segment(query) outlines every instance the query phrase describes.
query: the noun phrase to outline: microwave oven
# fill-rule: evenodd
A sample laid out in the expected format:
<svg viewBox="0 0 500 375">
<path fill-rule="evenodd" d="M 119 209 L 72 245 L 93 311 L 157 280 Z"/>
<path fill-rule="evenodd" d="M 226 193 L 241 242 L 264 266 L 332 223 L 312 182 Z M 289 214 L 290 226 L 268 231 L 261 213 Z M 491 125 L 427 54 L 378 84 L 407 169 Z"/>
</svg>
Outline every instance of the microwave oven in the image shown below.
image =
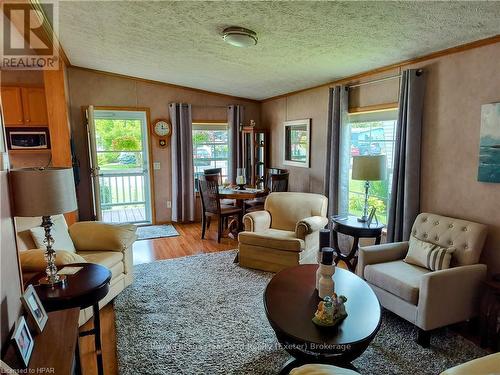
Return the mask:
<svg viewBox="0 0 500 375">
<path fill-rule="evenodd" d="M 33 127 L 31 128 L 6 128 L 7 145 L 9 150 L 20 150 L 43 149 L 50 149 L 50 141 L 49 132 L 48 128 L 37 128 Z"/>
</svg>

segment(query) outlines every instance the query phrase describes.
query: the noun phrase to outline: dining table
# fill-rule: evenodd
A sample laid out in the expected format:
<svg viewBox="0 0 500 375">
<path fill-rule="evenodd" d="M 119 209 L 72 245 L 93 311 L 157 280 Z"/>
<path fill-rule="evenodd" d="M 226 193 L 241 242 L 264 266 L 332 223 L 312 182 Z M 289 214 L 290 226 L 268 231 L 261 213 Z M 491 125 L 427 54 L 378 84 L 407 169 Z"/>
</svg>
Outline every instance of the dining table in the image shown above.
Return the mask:
<svg viewBox="0 0 500 375">
<path fill-rule="evenodd" d="M 245 187 L 245 189 L 239 189 L 239 187 L 230 187 L 219 186 L 219 195 L 220 199 L 228 199 L 235 200 L 235 206 L 243 208 L 244 204 L 244 201 L 264 197 L 268 195 L 268 190 L 248 187 Z M 229 236 L 237 240 L 237 236 L 240 231 L 243 231 L 243 223 L 238 223 L 234 221 L 229 224 Z"/>
<path fill-rule="evenodd" d="M 249 188 L 242 189 L 230 187 L 225 187 L 221 186 L 219 189 L 219 195 L 221 199 L 235 199 L 237 206 L 243 206 L 243 202 L 246 200 L 250 200 L 263 197 L 268 195 L 268 191 L 264 189 L 253 188 L 247 187 Z"/>
<path fill-rule="evenodd" d="M 248 187 L 241 189 L 238 187 L 228 187 L 220 186 L 218 191 L 220 199 L 231 199 L 235 200 L 235 206 L 243 208 L 245 200 L 250 200 L 267 196 L 269 194 L 268 190 Z M 229 237 L 236 239 L 238 238 L 238 233 L 244 230 L 243 223 L 239 223 L 233 220 L 229 225 Z M 239 259 L 239 255 L 237 252 L 234 262 L 238 263 Z"/>
</svg>

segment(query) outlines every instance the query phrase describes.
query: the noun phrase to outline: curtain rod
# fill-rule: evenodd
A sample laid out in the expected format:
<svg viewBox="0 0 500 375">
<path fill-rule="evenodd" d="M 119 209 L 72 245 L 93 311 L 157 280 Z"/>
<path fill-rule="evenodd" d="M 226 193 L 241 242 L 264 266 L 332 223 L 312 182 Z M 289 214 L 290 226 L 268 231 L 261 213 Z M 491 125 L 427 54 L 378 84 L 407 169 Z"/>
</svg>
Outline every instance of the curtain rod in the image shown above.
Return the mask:
<svg viewBox="0 0 500 375">
<path fill-rule="evenodd" d="M 345 86 L 349 89 L 366 85 L 377 83 L 385 81 L 394 79 L 402 77 L 401 76 L 401 74 L 400 74 L 392 76 L 378 79 L 377 79 L 360 83 L 351 85 L 349 85 Z"/>
<path fill-rule="evenodd" d="M 227 109 L 228 107 L 229 106 L 219 105 L 198 105 L 192 104 L 191 107 L 206 108 L 222 108 Z"/>
</svg>

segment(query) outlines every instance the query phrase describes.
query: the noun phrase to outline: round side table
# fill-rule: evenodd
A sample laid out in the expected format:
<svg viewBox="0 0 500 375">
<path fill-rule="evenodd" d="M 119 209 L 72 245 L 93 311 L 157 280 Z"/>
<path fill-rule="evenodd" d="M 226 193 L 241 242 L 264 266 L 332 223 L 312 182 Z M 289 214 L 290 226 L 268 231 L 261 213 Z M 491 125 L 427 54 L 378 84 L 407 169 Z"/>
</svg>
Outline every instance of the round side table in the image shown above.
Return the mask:
<svg viewBox="0 0 500 375">
<path fill-rule="evenodd" d="M 347 296 L 346 309 L 348 316 L 334 328 L 321 328 L 315 325 L 312 320 L 320 299 L 315 288 L 316 272 L 318 265 L 308 264 L 287 268 L 276 274 L 268 284 L 264 293 L 264 305 L 267 318 L 276 335 L 277 339 L 286 351 L 295 357 L 283 366 L 280 374 L 288 374 L 291 369 L 308 363 L 324 363 L 355 369 L 351 362 L 362 354 L 375 336 L 380 326 L 381 316 L 381 309 L 378 299 L 369 285 L 363 280 L 351 272 L 337 267 L 334 276 L 336 294 Z"/>
<path fill-rule="evenodd" d="M 38 285 L 38 280 L 44 276 L 44 271 L 36 275 L 27 283 L 33 285 L 44 307 L 48 312 L 78 307 L 82 309 L 92 306 L 93 310 L 94 328 L 88 331 L 80 332 L 80 337 L 94 335 L 97 363 L 98 374 L 103 375 L 103 370 L 102 353 L 100 331 L 100 317 L 98 304 L 107 294 L 109 290 L 109 283 L 111 279 L 111 272 L 105 267 L 97 264 L 87 263 L 78 263 L 74 264 L 69 264 L 58 268 L 69 267 L 83 267 L 75 275 L 67 275 L 66 283 L 50 287 L 51 286 Z"/>
<path fill-rule="evenodd" d="M 357 254 L 359 247 L 359 238 L 375 238 L 375 244 L 380 244 L 382 232 L 382 228 L 386 227 L 382 224 L 373 223 L 369 225 L 365 222 L 359 222 L 356 217 L 352 216 L 345 217 L 331 216 L 333 235 L 333 248 L 336 253 L 335 263 L 338 264 L 339 261 L 344 261 L 350 271 L 354 272 L 356 268 L 358 256 Z M 353 244 L 349 252 L 345 254 L 342 252 L 339 246 L 338 235 L 339 233 L 350 236 L 354 238 Z"/>
</svg>

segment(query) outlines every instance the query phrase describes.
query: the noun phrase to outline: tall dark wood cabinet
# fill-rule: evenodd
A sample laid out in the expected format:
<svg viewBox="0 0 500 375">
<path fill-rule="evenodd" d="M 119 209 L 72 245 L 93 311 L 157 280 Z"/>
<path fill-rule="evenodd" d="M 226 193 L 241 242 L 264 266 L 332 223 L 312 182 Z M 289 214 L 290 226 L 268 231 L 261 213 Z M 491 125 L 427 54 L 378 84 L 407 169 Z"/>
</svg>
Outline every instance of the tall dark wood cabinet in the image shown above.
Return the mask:
<svg viewBox="0 0 500 375">
<path fill-rule="evenodd" d="M 268 165 L 268 134 L 266 130 L 250 127 L 244 127 L 242 131 L 242 158 L 243 164 L 242 166 L 245 170 L 247 184 L 261 188 L 263 189 L 267 163 Z"/>
</svg>

